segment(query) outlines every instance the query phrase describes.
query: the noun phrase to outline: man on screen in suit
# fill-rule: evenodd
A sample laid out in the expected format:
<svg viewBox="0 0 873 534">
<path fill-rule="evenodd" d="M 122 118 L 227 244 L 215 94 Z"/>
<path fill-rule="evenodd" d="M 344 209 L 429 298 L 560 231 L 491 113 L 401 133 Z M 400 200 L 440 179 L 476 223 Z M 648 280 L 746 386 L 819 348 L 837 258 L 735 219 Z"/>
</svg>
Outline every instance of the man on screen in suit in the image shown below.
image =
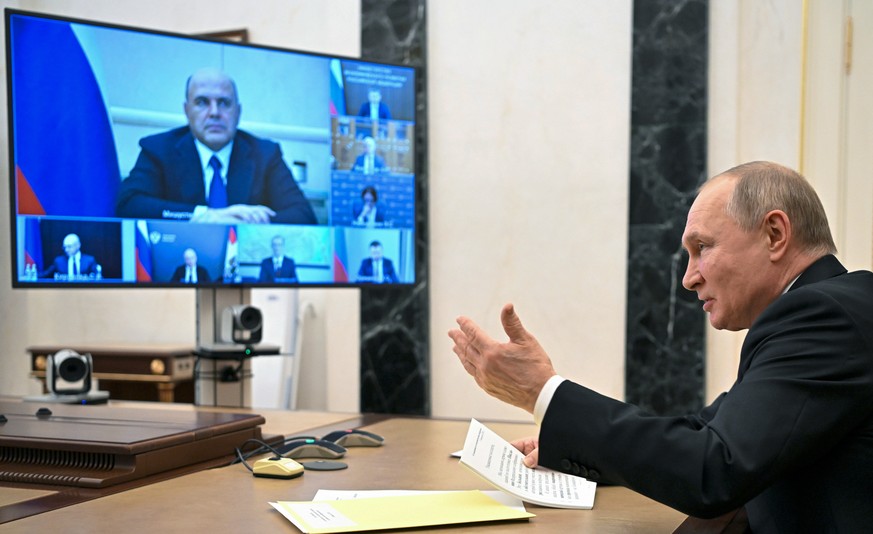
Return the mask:
<svg viewBox="0 0 873 534">
<path fill-rule="evenodd" d="M 183 252 L 184 263 L 176 268 L 172 276 L 170 281 L 174 282 L 178 282 L 186 284 L 199 284 L 209 282 L 210 278 L 207 269 L 197 264 L 198 259 L 195 249 L 189 248 Z"/>
<path fill-rule="evenodd" d="M 382 100 L 382 95 L 380 89 L 376 87 L 371 87 L 368 91 L 368 101 L 364 102 L 359 110 L 358 116 L 363 117 L 370 118 L 374 120 L 380 119 L 389 120 L 391 119 L 391 114 L 387 105 Z"/>
<path fill-rule="evenodd" d="M 682 240 L 689 258 L 682 285 L 697 293 L 715 329 L 748 330 L 740 355 L 738 376 L 732 388 L 696 414 L 680 417 L 654 416 L 558 376 L 544 350 L 523 326 L 510 303 L 500 315 L 509 340 L 506 344 L 493 340 L 465 316 L 449 334 L 460 362 L 487 393 L 530 412 L 541 425 L 539 436 L 512 443 L 525 454 L 527 466 L 539 465 L 584 476 L 596 482 L 620 484 L 691 515 L 712 518 L 743 506 L 752 532 L 866 532 L 873 523 L 873 279 L 871 271 L 848 272 L 834 256 L 835 248 L 823 208 L 812 187 L 796 172 L 771 162 L 754 162 L 734 168 L 706 182 L 690 210 Z"/>
<path fill-rule="evenodd" d="M 386 166 L 384 159 L 376 153 L 376 142 L 372 137 L 368 136 L 363 139 L 364 150 L 356 159 L 352 167 L 352 171 L 362 173 L 366 175 L 371 175 L 385 172 Z"/>
<path fill-rule="evenodd" d="M 259 278 L 259 282 L 273 282 L 280 280 L 287 282 L 297 282 L 296 266 L 294 260 L 284 254 L 285 241 L 284 237 L 277 235 L 271 239 L 272 256 L 264 259 L 261 264 Z"/>
<path fill-rule="evenodd" d="M 369 247 L 370 257 L 363 260 L 359 269 L 357 282 L 384 283 L 396 283 L 399 281 L 391 260 L 383 257 L 383 247 L 379 241 L 372 241 Z"/>
<path fill-rule="evenodd" d="M 201 69 L 188 79 L 184 107 L 189 125 L 140 139 L 141 152 L 128 178 L 122 181 L 115 210 L 119 217 L 188 220 L 192 222 L 316 224 L 316 218 L 310 204 L 298 187 L 277 144 L 237 129 L 241 112 L 235 82 L 218 69 Z"/>
<path fill-rule="evenodd" d="M 94 256 L 82 253 L 81 250 L 81 242 L 79 237 L 76 233 L 72 233 L 65 236 L 63 243 L 64 255 L 57 256 L 51 265 L 40 275 L 44 278 L 49 278 L 54 277 L 56 273 L 66 279 L 74 280 L 80 277 L 85 278 L 97 274 L 97 269 L 98 265 Z"/>
</svg>

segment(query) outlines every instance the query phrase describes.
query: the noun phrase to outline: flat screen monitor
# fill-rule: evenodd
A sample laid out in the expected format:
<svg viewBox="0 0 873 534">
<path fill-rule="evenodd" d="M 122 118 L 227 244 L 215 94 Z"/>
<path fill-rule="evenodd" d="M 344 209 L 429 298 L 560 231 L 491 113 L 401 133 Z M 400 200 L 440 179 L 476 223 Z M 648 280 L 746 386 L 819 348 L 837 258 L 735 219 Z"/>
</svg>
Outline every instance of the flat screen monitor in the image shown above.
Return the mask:
<svg viewBox="0 0 873 534">
<path fill-rule="evenodd" d="M 129 27 L 125 27 L 7 9 L 5 13 L 9 128 L 12 285 L 17 288 L 52 287 L 353 286 L 364 284 L 406 285 L 415 283 L 415 211 L 415 68 Z"/>
</svg>

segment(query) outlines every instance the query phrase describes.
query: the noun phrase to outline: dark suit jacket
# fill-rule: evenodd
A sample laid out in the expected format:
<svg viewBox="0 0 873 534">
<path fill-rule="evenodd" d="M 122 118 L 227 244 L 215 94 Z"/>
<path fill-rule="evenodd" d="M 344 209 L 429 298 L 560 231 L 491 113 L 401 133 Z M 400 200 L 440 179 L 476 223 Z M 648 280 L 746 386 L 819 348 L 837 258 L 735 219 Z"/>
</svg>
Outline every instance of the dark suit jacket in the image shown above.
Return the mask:
<svg viewBox="0 0 873 534">
<path fill-rule="evenodd" d="M 378 117 L 381 119 L 391 119 L 391 114 L 389 109 L 383 101 L 379 103 Z M 358 116 L 363 117 L 371 117 L 371 105 L 369 101 L 364 102 L 359 110 Z"/>
<path fill-rule="evenodd" d="M 176 268 L 170 280 L 173 282 L 180 282 L 184 283 L 186 274 L 186 265 L 183 264 Z M 210 281 L 210 277 L 207 269 L 199 265 L 196 266 L 197 276 L 197 284 L 205 283 Z"/>
<path fill-rule="evenodd" d="M 140 139 L 141 152 L 128 178 L 121 182 L 115 211 L 119 217 L 186 220 L 191 218 L 196 205 L 206 205 L 205 188 L 201 164 L 190 129 L 186 126 Z M 309 203 L 298 187 L 282 157 L 281 150 L 276 143 L 255 137 L 239 129 L 235 136 L 227 176 L 228 204 L 266 205 L 278 213 L 271 222 L 291 224 L 316 224 L 316 218 Z"/>
<path fill-rule="evenodd" d="M 696 415 L 684 417 L 655 417 L 566 380 L 558 388 L 541 423 L 539 461 L 543 466 L 583 475 L 594 481 L 621 484 L 693 516 L 713 517 L 744 505 L 753 532 L 866 532 L 873 526 L 873 273 L 862 271 L 848 273 L 834 256 L 825 256 L 807 269 L 789 291 L 772 303 L 750 327 L 742 348 L 738 377 L 732 388 Z"/>
<path fill-rule="evenodd" d="M 386 165 L 384 160 L 380 155 L 374 154 L 373 173 L 383 173 L 386 169 Z M 364 172 L 365 166 L 365 154 L 360 154 L 356 159 L 352 167 L 352 171 L 357 172 Z"/>
<path fill-rule="evenodd" d="M 399 281 L 394 269 L 392 261 L 386 258 L 382 258 L 382 270 L 383 280 L 377 281 L 371 280 L 374 275 L 373 270 L 373 261 L 371 258 L 367 258 L 362 261 L 358 274 L 360 282 L 370 282 L 381 283 L 386 282 L 396 283 Z"/>
<path fill-rule="evenodd" d="M 287 281 L 297 282 L 296 267 L 294 260 L 284 255 L 282 265 L 278 273 L 274 269 L 272 257 L 266 258 L 261 263 L 259 279 L 260 282 L 274 282 L 277 278 L 288 279 Z"/>
<path fill-rule="evenodd" d="M 53 262 L 41 275 L 43 277 L 53 277 L 55 273 L 64 275 L 68 275 L 68 264 L 69 258 L 65 255 L 60 255 L 55 258 Z M 81 254 L 79 264 L 79 275 L 87 275 L 96 274 L 97 270 L 97 263 L 93 255 Z"/>
</svg>

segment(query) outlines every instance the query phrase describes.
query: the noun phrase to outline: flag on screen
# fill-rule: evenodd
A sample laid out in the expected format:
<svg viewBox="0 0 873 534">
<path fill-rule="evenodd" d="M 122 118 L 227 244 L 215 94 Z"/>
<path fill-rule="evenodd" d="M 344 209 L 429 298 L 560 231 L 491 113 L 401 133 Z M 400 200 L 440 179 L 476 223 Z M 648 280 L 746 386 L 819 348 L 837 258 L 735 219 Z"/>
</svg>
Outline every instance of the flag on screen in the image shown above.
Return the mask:
<svg viewBox="0 0 873 534">
<path fill-rule="evenodd" d="M 226 279 L 235 280 L 237 274 L 237 260 L 238 248 L 237 237 L 235 227 L 232 226 L 229 228 L 227 245 L 225 257 L 225 268 L 224 273 Z"/>
<path fill-rule="evenodd" d="M 330 115 L 346 115 L 346 109 L 343 83 L 341 62 L 337 59 L 332 59 L 330 63 Z"/>
<path fill-rule="evenodd" d="M 146 221 L 140 219 L 137 223 L 137 228 L 135 241 L 136 255 L 136 280 L 139 282 L 149 282 L 153 281 L 153 268 L 151 250 L 151 243 L 149 237 L 148 227 Z"/>
<path fill-rule="evenodd" d="M 27 218 L 25 221 L 25 234 L 24 238 L 25 246 L 25 266 L 34 265 L 37 271 L 43 271 L 42 241 L 40 230 L 40 220 L 37 218 Z"/>
<path fill-rule="evenodd" d="M 70 23 L 11 15 L 9 40 L 14 44 L 11 56 L 14 154 L 17 189 L 17 214 L 79 216 L 114 216 L 115 197 L 120 183 L 120 174 L 110 120 L 101 91 L 85 53 Z"/>
<path fill-rule="evenodd" d="M 348 273 L 346 268 L 347 260 L 347 250 L 345 238 L 345 232 L 341 229 L 337 229 L 335 236 L 334 259 L 334 282 L 348 282 L 349 280 Z"/>
</svg>

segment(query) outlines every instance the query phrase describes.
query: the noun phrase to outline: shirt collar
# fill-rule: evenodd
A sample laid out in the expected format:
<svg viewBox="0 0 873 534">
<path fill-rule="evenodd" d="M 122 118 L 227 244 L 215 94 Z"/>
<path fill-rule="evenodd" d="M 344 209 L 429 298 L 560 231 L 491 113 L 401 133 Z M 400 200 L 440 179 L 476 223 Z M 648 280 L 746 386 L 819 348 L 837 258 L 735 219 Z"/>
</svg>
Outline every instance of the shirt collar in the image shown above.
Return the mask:
<svg viewBox="0 0 873 534">
<path fill-rule="evenodd" d="M 785 288 L 782 293 L 783 295 L 788 292 L 800 277 L 800 275 L 799 275 L 793 279 Z"/>
<path fill-rule="evenodd" d="M 223 178 L 226 178 L 233 145 L 233 140 L 216 152 L 211 149 L 195 138 L 194 141 L 201 163 L 201 168 L 204 172 L 204 176 L 208 176 L 211 180 L 212 172 L 207 173 L 211 157 L 215 155 L 221 164 Z"/>
</svg>

